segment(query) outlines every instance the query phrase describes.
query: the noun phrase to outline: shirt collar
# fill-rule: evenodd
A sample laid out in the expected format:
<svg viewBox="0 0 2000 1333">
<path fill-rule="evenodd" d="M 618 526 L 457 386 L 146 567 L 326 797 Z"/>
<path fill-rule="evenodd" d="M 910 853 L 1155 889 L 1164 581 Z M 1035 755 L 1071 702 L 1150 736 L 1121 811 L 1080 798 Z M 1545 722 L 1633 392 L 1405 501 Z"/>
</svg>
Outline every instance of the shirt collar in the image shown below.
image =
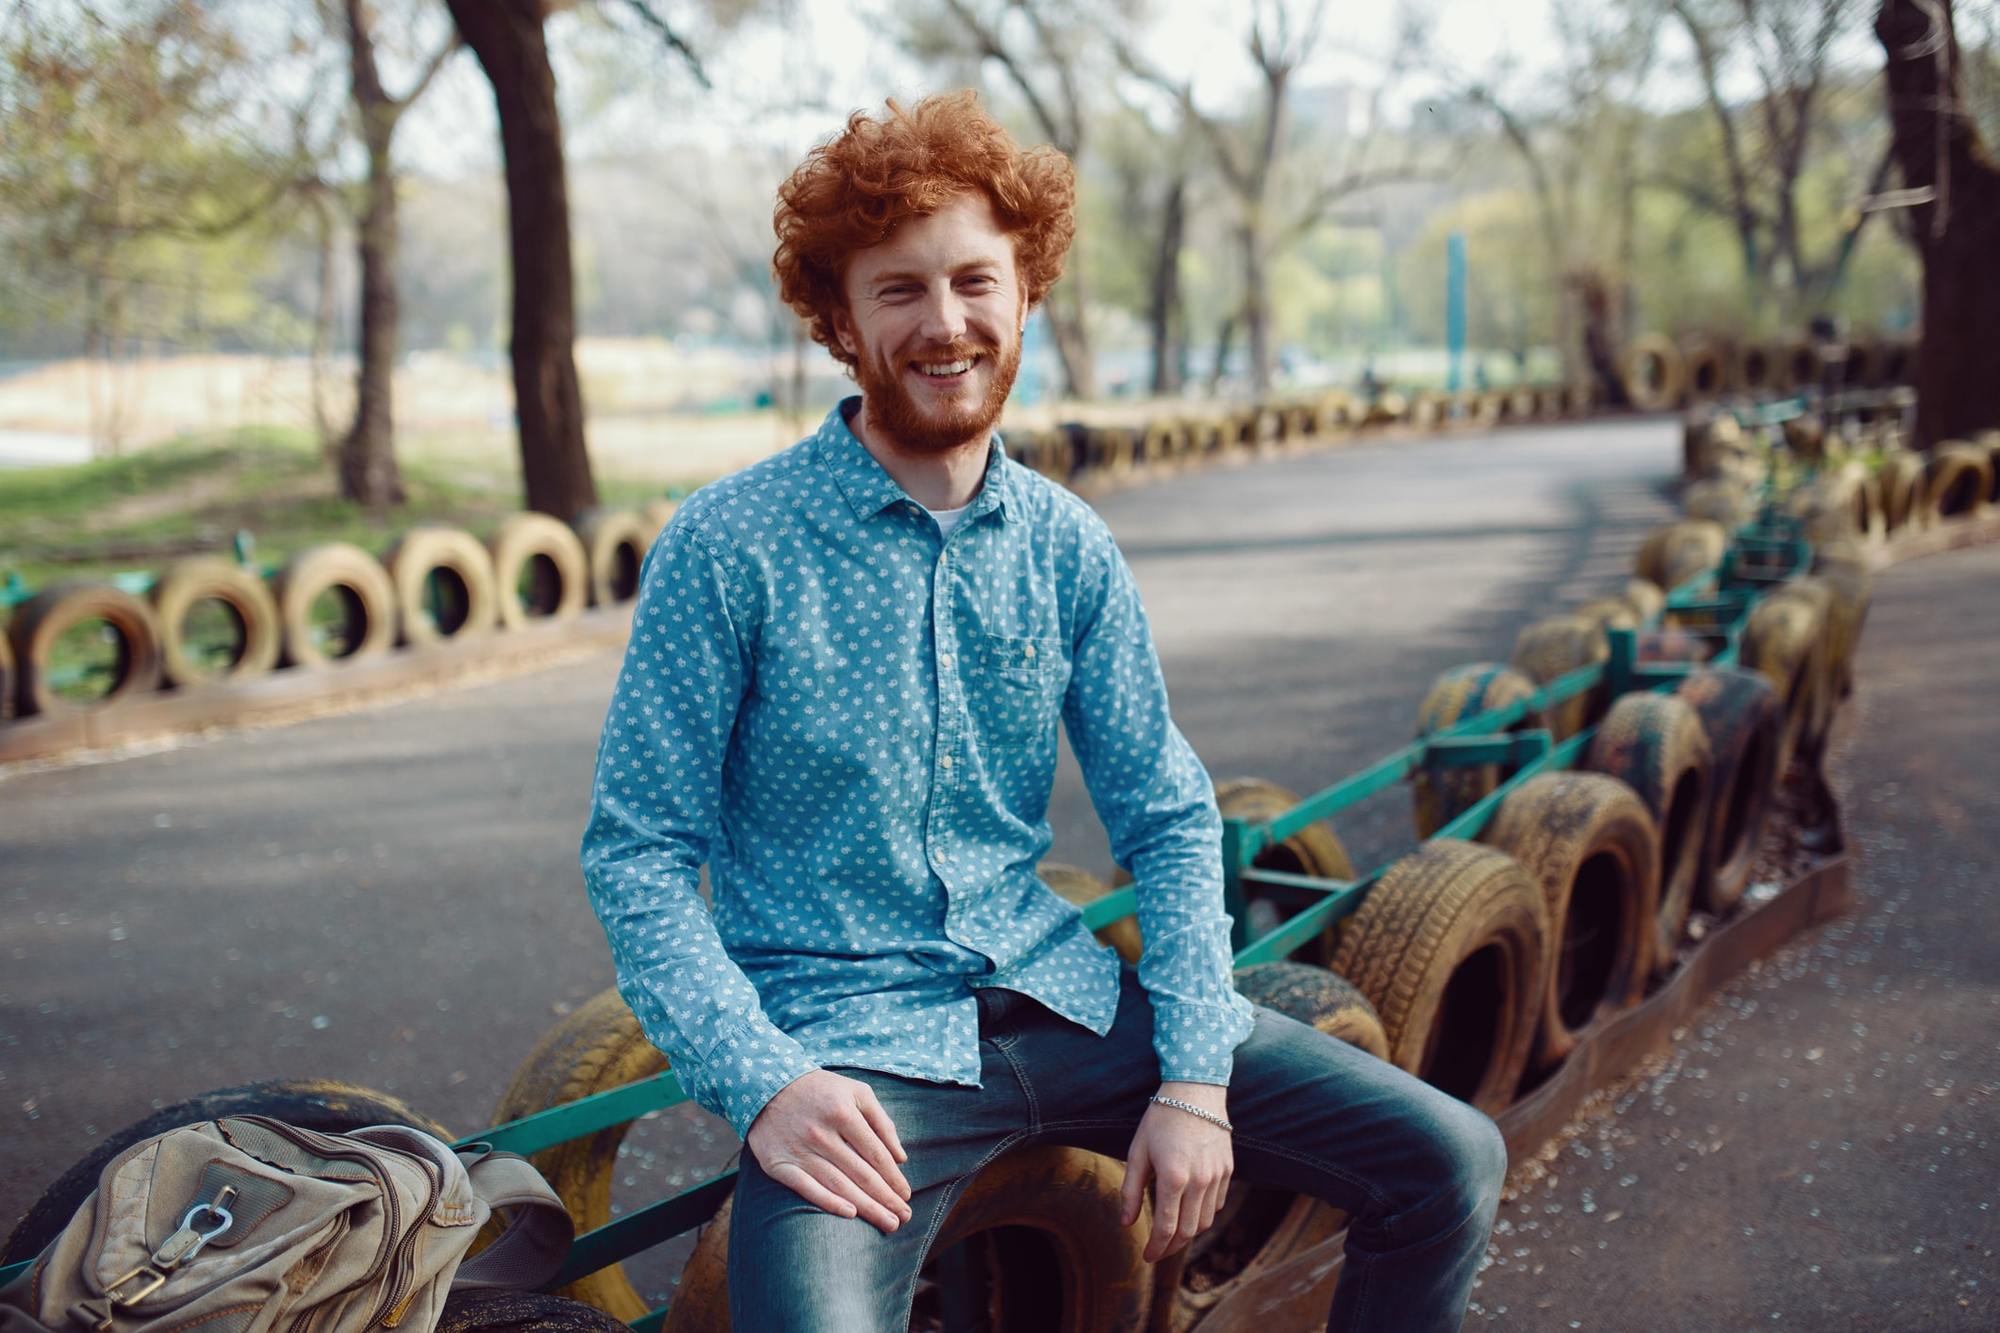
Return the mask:
<svg viewBox="0 0 2000 1333">
<path fill-rule="evenodd" d="M 818 460 L 827 467 L 858 518 L 865 521 L 892 505 L 912 499 L 851 431 L 848 409 L 859 410 L 860 396 L 850 396 L 831 410 L 814 438 Z M 1003 521 L 1009 521 L 1008 482 L 1003 441 L 997 431 L 991 436 L 988 461 L 980 490 L 968 506 L 964 521 L 973 520 L 988 511 L 998 509 Z"/>
</svg>

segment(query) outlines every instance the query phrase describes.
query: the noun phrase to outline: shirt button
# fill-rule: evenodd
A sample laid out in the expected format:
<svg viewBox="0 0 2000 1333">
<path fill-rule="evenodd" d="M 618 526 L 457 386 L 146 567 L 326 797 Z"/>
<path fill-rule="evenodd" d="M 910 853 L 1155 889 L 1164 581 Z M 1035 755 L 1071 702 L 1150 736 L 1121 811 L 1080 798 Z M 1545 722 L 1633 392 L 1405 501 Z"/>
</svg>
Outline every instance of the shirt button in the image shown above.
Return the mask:
<svg viewBox="0 0 2000 1333">
<path fill-rule="evenodd" d="M 941 664 L 944 668 L 949 669 L 953 667 L 954 661 L 952 654 L 948 653 L 943 653 L 940 658 Z"/>
<path fill-rule="evenodd" d="M 1024 645 L 1023 654 L 1026 659 L 1033 659 L 1036 655 L 1036 650 L 1033 644 Z"/>
<path fill-rule="evenodd" d="M 953 767 L 954 762 L 953 758 L 949 753 L 940 758 L 940 767 L 946 771 L 950 771 Z"/>
</svg>

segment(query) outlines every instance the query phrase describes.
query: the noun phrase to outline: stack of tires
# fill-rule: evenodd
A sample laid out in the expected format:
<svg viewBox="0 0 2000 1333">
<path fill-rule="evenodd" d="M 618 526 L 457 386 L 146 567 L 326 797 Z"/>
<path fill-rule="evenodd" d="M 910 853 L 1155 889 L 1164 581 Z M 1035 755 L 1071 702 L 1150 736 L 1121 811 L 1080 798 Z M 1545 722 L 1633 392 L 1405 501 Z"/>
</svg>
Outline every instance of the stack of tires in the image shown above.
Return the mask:
<svg viewBox="0 0 2000 1333">
<path fill-rule="evenodd" d="M 1904 341 L 1862 339 L 1832 353 L 1809 340 L 1793 339 L 1770 342 L 1694 335 L 1677 340 L 1655 332 L 1632 339 L 1619 360 L 1619 374 L 1629 402 L 1641 412 L 1663 412 L 1733 400 L 1752 400 L 1825 389 L 1834 384 L 1844 390 L 1886 390 L 1910 385 L 1915 358 L 1914 345 Z"/>
<path fill-rule="evenodd" d="M 303 549 L 270 574 L 217 555 L 182 559 L 160 570 L 143 597 L 110 582 L 61 582 L 44 588 L 16 607 L 0 640 L 0 717 L 48 716 L 125 704 L 163 688 L 189 692 L 249 680 L 283 667 L 321 669 L 380 658 L 398 647 L 417 649 L 492 632 L 572 619 L 588 606 L 613 607 L 636 597 L 641 562 L 675 505 L 663 499 L 640 510 L 593 510 L 573 527 L 536 512 L 511 515 L 484 541 L 452 526 L 419 526 L 402 535 L 380 559 L 349 542 L 330 543 Z M 92 655 L 100 680 L 80 697 L 65 688 L 65 656 Z"/>
</svg>

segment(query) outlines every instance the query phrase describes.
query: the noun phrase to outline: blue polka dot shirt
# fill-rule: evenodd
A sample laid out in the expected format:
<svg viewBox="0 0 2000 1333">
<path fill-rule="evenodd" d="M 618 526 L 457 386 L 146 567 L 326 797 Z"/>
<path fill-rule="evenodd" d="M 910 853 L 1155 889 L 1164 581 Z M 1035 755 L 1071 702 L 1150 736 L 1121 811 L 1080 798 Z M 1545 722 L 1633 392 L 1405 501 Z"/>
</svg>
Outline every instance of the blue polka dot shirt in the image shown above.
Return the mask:
<svg viewBox="0 0 2000 1333">
<path fill-rule="evenodd" d="M 979 1086 L 976 987 L 1006 986 L 1102 1036 L 1115 1016 L 1120 960 L 1035 873 L 1052 840 L 1046 817 L 1062 720 L 1116 861 L 1133 873 L 1145 949 L 1137 969 L 1153 1006 L 1161 1078 L 1226 1085 L 1253 1011 L 1232 987 L 1229 919 L 1222 905 L 1219 818 L 1208 774 L 1171 720 L 1163 678 L 1134 580 L 1103 521 L 1077 497 L 1007 457 L 996 435 L 981 488 L 948 540 L 848 428 L 851 397 L 807 440 L 689 496 L 647 554 L 630 640 L 599 744 L 592 807 L 579 855 L 592 904 L 607 932 L 621 994 L 693 1099 L 745 1133 L 770 1097 L 815 1067 L 854 1066 L 943 1083 Z M 713 912 L 697 892 L 702 864 L 708 864 Z"/>
</svg>

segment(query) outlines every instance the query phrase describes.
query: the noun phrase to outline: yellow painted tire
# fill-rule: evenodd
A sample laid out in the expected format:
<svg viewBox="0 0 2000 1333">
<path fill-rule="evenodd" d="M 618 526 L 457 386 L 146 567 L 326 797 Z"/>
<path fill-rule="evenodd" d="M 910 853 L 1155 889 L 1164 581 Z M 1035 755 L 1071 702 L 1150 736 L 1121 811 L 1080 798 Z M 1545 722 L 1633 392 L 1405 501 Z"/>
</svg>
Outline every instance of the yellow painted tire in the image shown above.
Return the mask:
<svg viewBox="0 0 2000 1333">
<path fill-rule="evenodd" d="M 163 572 L 149 595 L 160 634 L 163 673 L 167 681 L 180 688 L 197 688 L 223 680 L 239 681 L 266 674 L 278 664 L 282 643 L 277 604 L 268 585 L 257 571 L 217 556 L 198 556 L 175 562 Z M 241 634 L 234 660 L 218 672 L 207 669 L 193 657 L 188 640 L 187 620 L 197 606 L 209 600 L 226 607 Z"/>
<path fill-rule="evenodd" d="M 396 593 L 386 571 L 375 557 L 348 543 L 331 543 L 305 549 L 293 556 L 277 574 L 273 586 L 283 631 L 283 661 L 297 666 L 318 667 L 365 660 L 387 653 L 394 644 L 396 631 Z M 339 594 L 345 629 L 346 652 L 331 653 L 312 622 L 312 609 L 317 599 L 330 592 Z"/>
<path fill-rule="evenodd" d="M 1817 733 L 1823 706 L 1820 694 L 1826 679 L 1822 612 L 1803 597 L 1768 596 L 1752 611 L 1741 638 L 1741 662 L 1745 668 L 1761 672 L 1770 682 L 1781 700 L 1785 721 L 1774 771 L 1774 783 L 1782 788 L 1794 757 L 1802 754 L 1810 760 L 1818 756 L 1809 748 Z"/>
<path fill-rule="evenodd" d="M 1932 452 L 1925 480 L 1922 503 L 1926 523 L 1932 523 L 1973 514 L 1983 507 L 1993 483 L 1993 465 L 1986 450 L 1962 441 L 1947 441 Z"/>
<path fill-rule="evenodd" d="M 1687 399 L 1698 402 L 1711 401 L 1728 393 L 1730 374 L 1727 359 L 1720 348 L 1704 340 L 1694 338 L 1682 346 L 1683 382 Z"/>
<path fill-rule="evenodd" d="M 1685 386 L 1683 358 L 1677 346 L 1669 339 L 1657 334 L 1647 334 L 1635 339 L 1626 350 L 1621 362 L 1621 374 L 1628 399 L 1638 412 L 1657 412 L 1671 410 L 1682 401 Z"/>
<path fill-rule="evenodd" d="M 1607 632 L 1612 629 L 1637 629 L 1641 621 L 1630 602 L 1622 597 L 1601 597 L 1582 604 L 1575 608 L 1572 614 L 1591 621 Z"/>
<path fill-rule="evenodd" d="M 1621 781 L 1601 774 L 1567 771 L 1538 774 L 1508 793 L 1479 840 L 1513 857 L 1542 890 L 1547 914 L 1550 965 L 1541 998 L 1533 1067 L 1543 1070 L 1563 1061 L 1576 1046 L 1582 1033 L 1599 1015 L 1625 1008 L 1641 998 L 1649 972 L 1653 930 L 1658 908 L 1659 836 L 1655 820 L 1635 792 Z"/>
<path fill-rule="evenodd" d="M 1435 734 L 1479 713 L 1495 711 L 1531 696 L 1537 683 L 1508 666 L 1495 663 L 1477 663 L 1448 669 L 1435 680 L 1419 706 L 1416 731 L 1419 738 Z M 1426 766 L 1412 773 L 1414 815 L 1418 837 L 1429 837 L 1499 787 L 1505 776 L 1500 765 Z M 1526 713 L 1509 731 L 1531 730 L 1548 725 L 1539 713 Z"/>
<path fill-rule="evenodd" d="M 1335 832 L 1322 821 L 1307 826 L 1281 843 L 1264 849 L 1252 861 L 1256 867 L 1329 879 L 1350 880 L 1355 877 L 1351 861 Z M 1269 821 L 1300 803 L 1297 795 L 1287 789 L 1259 778 L 1243 777 L 1220 780 L 1214 789 L 1221 816 L 1260 823 Z M 1262 894 L 1253 887 L 1246 886 L 1250 938 L 1260 938 L 1300 910 L 1286 894 Z M 1329 926 L 1313 942 L 1303 945 L 1290 956 L 1298 961 L 1324 965 L 1332 947 L 1333 927 Z"/>
<path fill-rule="evenodd" d="M 1817 350 L 1811 341 L 1803 338 L 1780 343 L 1775 350 L 1777 359 L 1777 370 L 1782 388 L 1793 391 L 1815 387 L 1820 383 L 1823 366 Z"/>
<path fill-rule="evenodd" d="M 1771 347 L 1762 343 L 1751 342 L 1739 344 L 1735 350 L 1731 368 L 1733 387 L 1739 392 L 1755 395 L 1773 390 L 1777 386 L 1779 373 L 1778 362 Z"/>
<path fill-rule="evenodd" d="M 586 1000 L 543 1036 L 520 1065 L 493 1112 L 492 1123 L 500 1124 L 653 1076 L 667 1068 L 666 1058 L 648 1039 L 615 987 Z M 566 1205 L 579 1235 L 611 1221 L 611 1198 L 619 1147 L 631 1125 L 627 1122 L 537 1153 L 530 1159 Z M 644 1315 L 650 1308 L 617 1263 L 561 1288 L 559 1294 L 588 1303 L 628 1323 Z"/>
<path fill-rule="evenodd" d="M 1657 973 L 1671 969 L 1697 886 L 1707 879 L 1704 857 L 1707 853 L 1713 758 L 1698 715 L 1686 701 L 1670 695 L 1634 691 L 1613 703 L 1587 750 L 1582 767 L 1619 779 L 1636 792 L 1659 829 L 1660 869 L 1649 966 Z"/>
<path fill-rule="evenodd" d="M 1663 613 L 1665 606 L 1665 593 L 1658 584 L 1647 578 L 1634 577 L 1626 582 L 1622 595 L 1637 617 L 1640 624 L 1646 624 L 1655 620 Z"/>
<path fill-rule="evenodd" d="M 1083 908 L 1114 891 L 1114 887 L 1098 877 L 1072 865 L 1044 860 L 1036 869 L 1043 883 L 1073 905 Z M 1095 929 L 1094 935 L 1102 943 L 1114 949 L 1124 961 L 1137 964 L 1143 950 L 1143 941 L 1136 915 L 1129 915 Z"/>
<path fill-rule="evenodd" d="M 1909 450 L 1895 449 L 1886 455 L 1876 476 L 1880 487 L 1885 529 L 1891 533 L 1922 526 L 1924 520 L 1925 464 L 1921 456 Z"/>
<path fill-rule="evenodd" d="M 654 537 L 645 518 L 631 510 L 593 509 L 579 516 L 574 527 L 586 553 L 591 605 L 602 607 L 627 603 L 637 598 L 642 570 Z"/>
<path fill-rule="evenodd" d="M 583 544 L 571 527 L 548 515 L 530 512 L 511 515 L 503 522 L 488 546 L 493 569 L 499 623 L 508 629 L 518 629 L 540 620 L 563 621 L 581 614 L 589 596 L 588 560 Z M 525 577 L 532 584 L 526 601 L 522 598 L 520 586 Z"/>
<path fill-rule="evenodd" d="M 14 659 L 11 638 L 4 623 L 0 623 L 0 720 L 12 719 L 15 715 L 18 686 L 18 674 Z"/>
<path fill-rule="evenodd" d="M 1577 670 L 1609 660 L 1610 647 L 1604 628 L 1588 619 L 1572 615 L 1556 615 L 1532 623 L 1519 632 L 1509 662 L 1512 667 L 1542 687 Z M 1606 705 L 1603 683 L 1551 707 L 1544 715 L 1553 738 L 1558 744 L 1592 724 Z"/>
<path fill-rule="evenodd" d="M 452 527 L 424 525 L 410 530 L 391 547 L 384 561 L 396 594 L 402 642 L 413 645 L 428 645 L 489 630 L 498 623 L 498 602 L 492 561 L 485 547 L 468 532 Z M 440 578 L 442 615 L 430 605 L 433 580 Z"/>
<path fill-rule="evenodd" d="M 150 694 L 159 688 L 162 677 L 160 634 L 151 606 L 111 584 L 77 580 L 51 584 L 17 607 L 8 623 L 21 714 L 59 715 L 110 707 Z M 99 621 L 115 636 L 118 645 L 113 683 L 103 695 L 87 702 L 70 701 L 57 692 L 52 676 L 52 658 L 57 644 L 70 630 Z"/>
<path fill-rule="evenodd" d="M 1491 1115 L 1511 1103 L 1531 1053 L 1548 959 L 1546 911 L 1541 891 L 1515 861 L 1494 849 L 1453 839 L 1432 839 L 1388 867 L 1354 914 L 1341 921 L 1333 969 L 1353 982 L 1376 1008 L 1388 1040 L 1392 1063 Z"/>
<path fill-rule="evenodd" d="M 1767 679 L 1753 671 L 1704 668 L 1690 672 L 1674 693 L 1695 710 L 1710 744 L 1712 765 L 1708 854 L 1703 859 L 1705 877 L 1695 888 L 1694 905 L 1721 918 L 1735 909 L 1749 883 L 1761 845 L 1784 722 L 1782 705 Z"/>
<path fill-rule="evenodd" d="M 1755 517 L 1755 501 L 1746 487 L 1732 480 L 1724 479 L 1711 479 L 1694 483 L 1687 488 L 1682 497 L 1682 509 L 1689 519 L 1713 522 L 1727 530 L 1739 528 Z"/>
</svg>

